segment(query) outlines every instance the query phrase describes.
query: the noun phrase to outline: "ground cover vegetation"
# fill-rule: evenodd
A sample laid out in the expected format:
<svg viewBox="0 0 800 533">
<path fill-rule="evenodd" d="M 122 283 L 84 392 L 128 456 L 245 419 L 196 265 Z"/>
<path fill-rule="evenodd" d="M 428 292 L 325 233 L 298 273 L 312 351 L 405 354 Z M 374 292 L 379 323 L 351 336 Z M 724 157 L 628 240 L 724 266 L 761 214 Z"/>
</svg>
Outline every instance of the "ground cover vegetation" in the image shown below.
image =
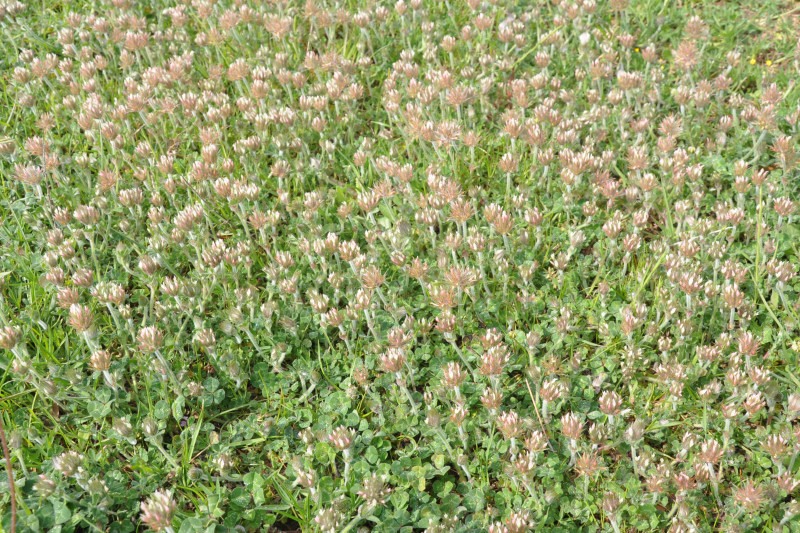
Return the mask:
<svg viewBox="0 0 800 533">
<path fill-rule="evenodd" d="M 800 12 L 791 2 L 379 0 L 375 1 L 129 0 L 0 0 L 0 408 L 6 443 L 0 487 L 0 525 L 4 531 L 493 531 L 798 531 L 800 381 L 797 265 L 800 245 L 798 156 Z"/>
</svg>

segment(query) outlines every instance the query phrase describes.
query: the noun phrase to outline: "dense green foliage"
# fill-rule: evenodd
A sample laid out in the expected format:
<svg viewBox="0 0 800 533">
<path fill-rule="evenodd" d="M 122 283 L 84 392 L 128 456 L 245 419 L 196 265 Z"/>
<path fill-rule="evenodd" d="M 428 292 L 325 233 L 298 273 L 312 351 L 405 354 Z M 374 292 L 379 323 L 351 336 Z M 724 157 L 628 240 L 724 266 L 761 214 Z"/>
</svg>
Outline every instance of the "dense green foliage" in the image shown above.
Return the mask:
<svg viewBox="0 0 800 533">
<path fill-rule="evenodd" d="M 18 531 L 429 531 L 795 531 L 799 525 L 800 381 L 796 266 L 798 261 L 800 11 L 787 2 L 552 1 L 410 0 L 391 1 L 111 0 L 0 0 L 0 402 L 15 483 Z M 10 486 L 0 479 L 0 526 L 8 532 L 12 518 Z"/>
</svg>

